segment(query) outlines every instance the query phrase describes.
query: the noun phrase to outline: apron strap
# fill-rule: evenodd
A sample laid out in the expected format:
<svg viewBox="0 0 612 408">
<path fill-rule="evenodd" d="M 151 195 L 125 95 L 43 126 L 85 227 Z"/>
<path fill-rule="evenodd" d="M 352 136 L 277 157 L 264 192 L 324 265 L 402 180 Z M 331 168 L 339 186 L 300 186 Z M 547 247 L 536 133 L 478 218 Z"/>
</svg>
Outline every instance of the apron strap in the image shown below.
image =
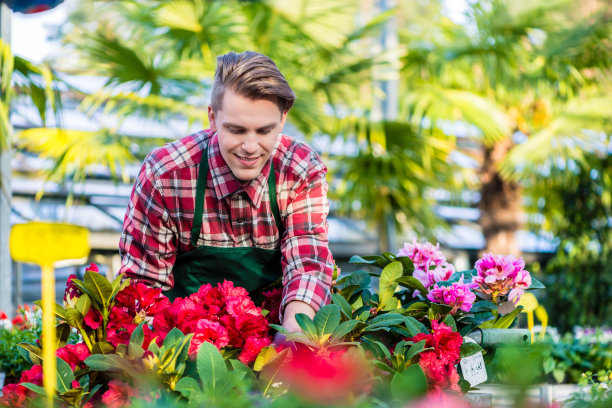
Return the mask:
<svg viewBox="0 0 612 408">
<path fill-rule="evenodd" d="M 208 144 L 203 152 L 200 163 L 200 167 L 196 187 L 196 196 L 195 203 L 194 220 L 191 232 L 191 243 L 194 248 L 197 248 L 197 242 L 202 225 L 204 200 L 208 171 L 209 173 L 208 157 Z M 275 173 L 272 158 L 270 172 L 268 179 L 268 188 L 271 208 L 279 234 L 279 239 L 283 239 L 284 229 L 281 219 L 277 201 Z M 204 163 L 204 168 L 201 167 Z"/>
</svg>

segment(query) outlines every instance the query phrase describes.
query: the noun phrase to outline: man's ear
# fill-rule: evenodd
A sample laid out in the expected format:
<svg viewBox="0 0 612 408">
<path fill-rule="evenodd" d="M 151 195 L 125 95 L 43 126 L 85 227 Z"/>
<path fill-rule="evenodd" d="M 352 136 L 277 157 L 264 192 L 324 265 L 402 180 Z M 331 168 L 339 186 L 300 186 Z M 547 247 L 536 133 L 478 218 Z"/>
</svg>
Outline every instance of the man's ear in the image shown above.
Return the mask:
<svg viewBox="0 0 612 408">
<path fill-rule="evenodd" d="M 215 117 L 214 109 L 209 104 L 208 109 L 208 114 L 210 129 L 214 132 L 218 131 L 217 130 L 216 118 Z"/>
<path fill-rule="evenodd" d="M 281 133 L 283 131 L 284 125 L 285 125 L 288 112 L 287 110 L 286 110 L 282 112 L 281 116 L 281 120 L 279 133 Z"/>
</svg>

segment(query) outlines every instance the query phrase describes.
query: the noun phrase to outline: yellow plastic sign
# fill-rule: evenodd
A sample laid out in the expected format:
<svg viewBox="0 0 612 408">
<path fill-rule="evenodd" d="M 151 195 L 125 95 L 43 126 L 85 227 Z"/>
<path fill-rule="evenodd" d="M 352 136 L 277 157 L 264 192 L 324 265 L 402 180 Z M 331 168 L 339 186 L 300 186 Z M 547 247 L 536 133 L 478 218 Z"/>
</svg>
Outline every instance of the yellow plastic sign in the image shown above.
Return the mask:
<svg viewBox="0 0 612 408">
<path fill-rule="evenodd" d="M 17 262 L 38 264 L 39 265 L 52 266 L 56 261 L 87 258 L 90 252 L 89 241 L 89 231 L 86 227 L 63 223 L 39 222 L 29 222 L 24 224 L 17 224 L 12 227 L 10 238 L 10 249 L 12 258 Z"/>
<path fill-rule="evenodd" d="M 43 326 L 42 336 L 43 356 L 43 380 L 47 398 L 46 405 L 52 408 L 56 385 L 56 334 L 54 322 L 55 298 L 55 287 L 54 264 L 59 261 L 86 258 L 90 253 L 89 240 L 89 232 L 85 227 L 63 223 L 36 222 L 23 223 L 12 226 L 9 243 L 11 255 L 14 260 L 18 262 L 38 264 L 41 268 L 42 274 L 41 286 L 42 290 Z"/>
</svg>

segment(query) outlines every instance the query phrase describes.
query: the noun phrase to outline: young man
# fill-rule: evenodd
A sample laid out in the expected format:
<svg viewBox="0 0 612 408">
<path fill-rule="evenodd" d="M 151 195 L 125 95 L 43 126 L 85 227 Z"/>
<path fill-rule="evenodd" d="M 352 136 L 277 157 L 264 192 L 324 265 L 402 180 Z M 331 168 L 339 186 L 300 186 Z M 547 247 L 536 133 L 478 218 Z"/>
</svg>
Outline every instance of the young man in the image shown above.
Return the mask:
<svg viewBox="0 0 612 408">
<path fill-rule="evenodd" d="M 215 284 L 226 279 L 254 293 L 282 276 L 283 296 L 281 308 L 284 327 L 290 331 L 300 331 L 294 317 L 299 312 L 312 317 L 319 308 L 329 302 L 333 262 L 328 246 L 326 217 L 328 212 L 326 168 L 312 148 L 281 133 L 289 110 L 294 103 L 295 95 L 273 61 L 264 55 L 247 51 L 240 54 L 231 52 L 218 58 L 210 105 L 208 109 L 210 128 L 158 148 L 146 158 L 133 189 L 124 222 L 120 245 L 122 264 L 120 272 L 133 279 L 164 289 L 171 298 L 188 296 L 205 283 Z"/>
</svg>

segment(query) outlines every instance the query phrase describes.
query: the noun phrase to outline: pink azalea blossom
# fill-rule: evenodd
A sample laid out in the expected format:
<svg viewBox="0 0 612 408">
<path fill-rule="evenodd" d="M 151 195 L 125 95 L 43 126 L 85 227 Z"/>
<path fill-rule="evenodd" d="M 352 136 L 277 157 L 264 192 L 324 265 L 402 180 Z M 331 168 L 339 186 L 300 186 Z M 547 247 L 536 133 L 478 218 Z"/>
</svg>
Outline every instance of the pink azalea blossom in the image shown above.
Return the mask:
<svg viewBox="0 0 612 408">
<path fill-rule="evenodd" d="M 454 266 L 445 262 L 442 264 L 437 266 L 433 269 L 427 270 L 421 269 L 417 269 L 413 272 L 413 276 L 418 280 L 427 288 L 428 288 L 437 282 L 448 280 L 455 272 Z"/>
<path fill-rule="evenodd" d="M 494 302 L 498 302 L 499 298 L 508 294 L 509 299 L 516 304 L 524 292 L 531 284 L 531 278 L 529 272 L 525 270 L 525 263 L 522 257 L 517 258 L 512 255 L 505 256 L 488 253 L 475 263 L 477 274 L 472 281 L 480 287 L 477 290 L 485 294 L 490 295 Z"/>
<path fill-rule="evenodd" d="M 455 314 L 460 309 L 465 312 L 469 312 L 476 298 L 471 289 L 478 286 L 474 284 L 467 284 L 463 282 L 463 275 L 459 281 L 454 283 L 450 286 L 438 286 L 436 283 L 427 296 L 431 302 L 445 304 L 452 307 L 451 314 Z"/>
<path fill-rule="evenodd" d="M 410 258 L 414 264 L 415 269 L 428 270 L 430 266 L 438 266 L 446 263 L 446 259 L 439 249 L 439 243 L 434 246 L 428 242 L 421 244 L 417 243 L 415 238 L 412 243 L 405 243 L 403 248 L 398 251 L 398 256 L 406 256 Z"/>
</svg>

